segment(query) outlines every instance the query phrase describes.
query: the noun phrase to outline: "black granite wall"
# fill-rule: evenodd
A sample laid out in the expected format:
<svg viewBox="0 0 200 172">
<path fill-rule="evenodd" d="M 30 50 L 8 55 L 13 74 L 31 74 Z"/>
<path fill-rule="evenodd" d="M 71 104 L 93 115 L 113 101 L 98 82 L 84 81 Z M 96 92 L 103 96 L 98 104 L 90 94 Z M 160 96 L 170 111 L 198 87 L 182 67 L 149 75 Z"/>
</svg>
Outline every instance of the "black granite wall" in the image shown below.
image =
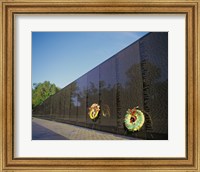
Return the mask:
<svg viewBox="0 0 200 172">
<path fill-rule="evenodd" d="M 112 57 L 93 69 L 70 84 L 54 95 L 50 97 L 42 104 L 33 109 L 33 116 L 37 117 L 86 127 L 99 130 L 145 139 L 168 139 L 168 32 L 153 32 L 155 33 L 150 33 L 124 49 Z M 124 126 L 124 117 L 128 109 L 138 106 L 145 113 L 145 123 L 139 132 L 128 132 Z M 88 109 L 93 103 L 99 103 L 101 111 L 97 120 L 93 121 L 89 118 Z"/>
</svg>

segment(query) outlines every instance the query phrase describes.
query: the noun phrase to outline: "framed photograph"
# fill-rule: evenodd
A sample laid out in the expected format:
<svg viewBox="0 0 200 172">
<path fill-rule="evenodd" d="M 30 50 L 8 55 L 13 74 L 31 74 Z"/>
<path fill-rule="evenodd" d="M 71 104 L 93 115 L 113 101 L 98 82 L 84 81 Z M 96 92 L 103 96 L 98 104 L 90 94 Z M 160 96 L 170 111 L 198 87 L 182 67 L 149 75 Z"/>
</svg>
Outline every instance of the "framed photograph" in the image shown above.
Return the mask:
<svg viewBox="0 0 200 172">
<path fill-rule="evenodd" d="M 0 109 L 1 127 L 0 142 L 1 150 L 0 167 L 1 171 L 53 171 L 122 170 L 181 171 L 199 171 L 199 122 L 199 62 L 199 1 L 151 1 L 120 1 L 116 2 L 108 1 L 66 1 L 62 0 L 53 2 L 48 0 L 40 1 L 35 0 L 31 1 L 23 0 L 8 1 L 2 0 L 0 4 L 2 10 L 0 18 L 1 22 L 0 34 L 1 38 L 0 47 L 1 56 L 0 63 L 0 79 L 1 87 L 0 92 L 1 102 Z M 50 85 L 54 92 L 49 94 L 43 101 L 38 97 L 38 92 L 34 95 L 36 89 L 42 85 L 40 82 L 45 72 L 47 74 L 43 84 Z M 63 81 L 61 90 L 48 82 L 48 76 Z"/>
</svg>

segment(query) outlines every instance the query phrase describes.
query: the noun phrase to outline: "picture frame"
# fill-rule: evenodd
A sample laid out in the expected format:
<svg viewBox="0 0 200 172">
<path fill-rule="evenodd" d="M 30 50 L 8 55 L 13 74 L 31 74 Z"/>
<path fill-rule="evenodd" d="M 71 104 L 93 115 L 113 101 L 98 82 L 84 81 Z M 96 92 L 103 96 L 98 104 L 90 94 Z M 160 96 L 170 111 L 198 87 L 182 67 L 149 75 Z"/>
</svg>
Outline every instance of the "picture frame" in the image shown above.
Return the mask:
<svg viewBox="0 0 200 172">
<path fill-rule="evenodd" d="M 2 11 L 0 17 L 1 24 L 0 31 L 0 37 L 2 38 L 0 42 L 0 65 L 0 81 L 1 85 L 0 94 L 1 101 L 0 110 L 0 126 L 1 130 L 0 137 L 0 145 L 1 149 L 0 154 L 0 167 L 1 171 L 41 171 L 64 171 L 68 170 L 77 171 L 117 170 L 128 171 L 134 170 L 141 171 L 166 171 L 170 170 L 179 171 L 200 171 L 200 149 L 198 145 L 200 141 L 199 132 L 199 128 L 200 122 L 199 117 L 199 75 L 200 71 L 199 67 L 200 63 L 199 56 L 199 48 L 200 43 L 199 34 L 200 29 L 198 20 L 200 15 L 199 9 L 200 5 L 198 0 L 190 1 L 186 1 L 182 0 L 178 1 L 160 1 L 154 0 L 150 2 L 146 1 L 124 1 L 120 0 L 114 3 L 111 1 L 92 0 L 84 1 L 73 1 L 55 0 L 57 1 L 45 0 L 41 1 L 35 0 L 30 1 L 26 0 L 16 0 L 12 1 L 2 0 L 0 4 Z M 48 157 L 42 158 L 14 158 L 14 118 L 15 110 L 14 106 L 15 100 L 14 94 L 16 90 L 14 84 L 15 77 L 14 62 L 15 53 L 14 38 L 14 32 L 15 14 L 49 14 L 53 15 L 58 14 L 71 14 L 69 13 L 80 14 L 92 14 L 96 13 L 119 14 L 125 13 L 138 14 L 186 14 L 186 91 L 186 127 L 187 138 L 186 148 L 186 158 L 153 158 L 105 158 L 52 158 Z"/>
</svg>

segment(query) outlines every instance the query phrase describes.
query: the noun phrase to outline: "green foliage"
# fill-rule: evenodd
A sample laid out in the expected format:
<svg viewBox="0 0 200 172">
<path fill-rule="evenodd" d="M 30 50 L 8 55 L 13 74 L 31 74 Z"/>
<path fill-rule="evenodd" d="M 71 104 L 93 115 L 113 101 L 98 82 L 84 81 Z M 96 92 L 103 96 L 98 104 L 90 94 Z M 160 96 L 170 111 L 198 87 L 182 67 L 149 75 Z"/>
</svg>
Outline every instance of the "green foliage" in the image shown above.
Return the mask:
<svg viewBox="0 0 200 172">
<path fill-rule="evenodd" d="M 32 90 L 32 108 L 37 107 L 35 106 L 39 105 L 50 96 L 54 94 L 60 90 L 60 88 L 59 88 L 54 84 L 52 84 L 48 81 L 46 81 L 42 83 L 33 83 Z"/>
</svg>

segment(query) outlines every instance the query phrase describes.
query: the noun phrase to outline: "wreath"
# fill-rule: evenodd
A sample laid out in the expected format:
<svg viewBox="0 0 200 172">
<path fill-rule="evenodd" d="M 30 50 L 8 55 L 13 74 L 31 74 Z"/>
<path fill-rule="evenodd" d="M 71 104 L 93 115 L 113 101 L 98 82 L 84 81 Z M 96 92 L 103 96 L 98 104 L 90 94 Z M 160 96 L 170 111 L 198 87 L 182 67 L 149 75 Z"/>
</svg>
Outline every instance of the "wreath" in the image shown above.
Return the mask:
<svg viewBox="0 0 200 172">
<path fill-rule="evenodd" d="M 90 119 L 94 120 L 93 119 L 97 118 L 100 110 L 100 106 L 96 103 L 92 104 L 89 108 L 89 114 L 88 112 Z"/>
<path fill-rule="evenodd" d="M 133 132 L 135 131 L 139 131 L 142 127 L 145 121 L 145 119 L 144 115 L 142 111 L 136 108 L 132 108 L 134 109 L 128 109 L 127 114 L 125 116 L 124 122 L 126 127 L 128 130 Z"/>
</svg>

